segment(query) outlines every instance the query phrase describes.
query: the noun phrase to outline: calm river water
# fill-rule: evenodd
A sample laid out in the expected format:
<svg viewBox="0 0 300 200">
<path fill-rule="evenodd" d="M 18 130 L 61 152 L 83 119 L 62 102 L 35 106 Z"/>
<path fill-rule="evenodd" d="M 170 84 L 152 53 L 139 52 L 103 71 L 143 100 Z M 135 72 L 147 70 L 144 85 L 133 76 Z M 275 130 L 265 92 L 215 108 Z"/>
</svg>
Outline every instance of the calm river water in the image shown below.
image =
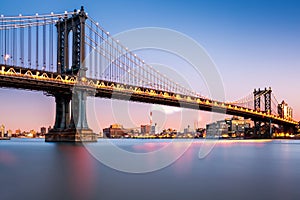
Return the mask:
<svg viewBox="0 0 300 200">
<path fill-rule="evenodd" d="M 110 155 L 107 149 L 107 141 L 112 143 L 125 152 L 142 154 L 147 159 L 152 160 L 144 166 L 155 166 L 156 161 L 149 153 L 162 149 L 172 143 L 177 145 L 186 144 L 188 141 L 180 140 L 174 141 L 170 140 L 100 140 L 96 143 L 84 145 L 68 144 L 45 143 L 43 139 L 13 139 L 9 141 L 0 141 L 0 200 L 27 199 L 48 200 L 91 200 L 95 199 L 108 200 L 162 200 L 166 199 L 179 200 L 184 199 L 189 200 L 198 199 L 247 199 L 251 200 L 264 199 L 300 199 L 300 141 L 293 140 L 235 141 L 219 141 L 205 158 L 199 159 L 199 152 L 205 144 L 200 140 L 195 140 L 183 154 L 176 161 L 161 169 L 146 173 L 128 173 L 116 170 L 119 166 L 110 167 L 103 164 L 92 149 L 100 150 L 113 158 L 122 162 L 132 162 L 133 167 L 137 165 L 131 160 L 114 154 Z M 160 161 L 166 160 L 178 151 L 166 149 L 167 153 L 158 156 Z"/>
</svg>

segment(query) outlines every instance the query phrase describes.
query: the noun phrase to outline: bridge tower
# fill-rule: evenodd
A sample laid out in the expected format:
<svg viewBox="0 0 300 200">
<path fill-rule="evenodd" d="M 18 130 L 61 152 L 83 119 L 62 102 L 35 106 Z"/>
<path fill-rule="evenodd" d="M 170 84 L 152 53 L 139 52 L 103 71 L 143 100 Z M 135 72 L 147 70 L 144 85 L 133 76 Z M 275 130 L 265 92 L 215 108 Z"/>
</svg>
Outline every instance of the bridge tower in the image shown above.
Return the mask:
<svg viewBox="0 0 300 200">
<path fill-rule="evenodd" d="M 255 89 L 253 93 L 254 95 L 254 110 L 260 111 L 262 110 L 261 103 L 261 98 L 265 99 L 264 100 L 264 112 L 272 114 L 271 113 L 271 107 L 272 103 L 271 99 L 272 89 L 270 88 L 266 88 L 263 90 L 259 89 L 257 90 Z M 261 123 L 263 122 L 254 120 L 254 131 L 255 137 L 262 137 L 261 132 Z M 265 137 L 270 138 L 272 134 L 272 132 L 271 121 L 266 123 L 265 122 L 265 127 L 269 127 L 269 133 L 265 132 Z"/>
<path fill-rule="evenodd" d="M 86 114 L 86 102 L 87 96 L 93 93 L 93 89 L 90 88 L 83 83 L 86 77 L 86 73 L 87 69 L 84 65 L 85 53 L 85 23 L 87 16 L 82 6 L 79 12 L 75 10 L 73 15 L 69 19 L 67 15 L 56 23 L 57 31 L 58 35 L 57 40 L 57 72 L 62 75 L 73 75 L 78 77 L 78 83 L 72 90 L 64 90 L 53 92 L 51 95 L 55 97 L 56 107 L 56 112 L 55 123 L 53 129 L 49 131 L 45 138 L 46 142 L 86 142 L 97 141 L 96 135 L 88 126 Z M 72 31 L 73 35 L 72 40 L 72 52 L 71 56 L 72 64 L 69 63 L 69 35 Z"/>
</svg>

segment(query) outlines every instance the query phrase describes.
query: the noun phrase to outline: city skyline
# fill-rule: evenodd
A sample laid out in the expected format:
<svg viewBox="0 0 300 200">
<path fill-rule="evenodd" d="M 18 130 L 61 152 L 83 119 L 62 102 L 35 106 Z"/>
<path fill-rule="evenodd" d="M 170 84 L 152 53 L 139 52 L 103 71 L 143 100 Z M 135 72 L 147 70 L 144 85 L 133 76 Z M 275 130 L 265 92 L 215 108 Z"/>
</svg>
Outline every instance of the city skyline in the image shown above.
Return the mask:
<svg viewBox="0 0 300 200">
<path fill-rule="evenodd" d="M 296 25 L 300 15 L 296 11 L 296 1 L 290 1 L 283 3 L 276 1 L 269 3 L 231 1 L 227 3 L 216 1 L 209 3 L 200 1 L 200 3 L 193 2 L 189 4 L 182 2 L 165 2 L 159 5 L 152 2 L 137 2 L 125 3 L 127 10 L 120 11 L 119 15 L 114 15 L 103 8 L 103 13 L 98 14 L 96 7 L 89 1 L 84 3 L 64 2 L 64 9 L 69 10 L 84 5 L 91 16 L 101 22 L 106 30 L 110 31 L 113 35 L 129 29 L 148 26 L 155 26 L 169 28 L 182 32 L 193 38 L 205 48 L 215 62 L 223 80 L 227 100 L 235 100 L 247 94 L 256 88 L 272 87 L 279 101 L 284 100 L 295 110 L 294 118 L 299 120 L 300 116 L 298 112 L 300 107 L 294 94 L 299 90 L 299 84 L 297 85 L 297 75 L 299 71 L 299 59 L 296 54 L 299 50 L 299 39 L 296 37 L 300 31 Z M 29 130 L 36 127 L 54 125 L 54 99 L 37 92 L 20 91 L 1 88 L 1 110 L 0 123 L 4 123 L 15 127 Z M 43 5 L 35 8 L 14 6 L 12 9 L 8 3 L 4 2 L 0 11 L 3 15 L 16 15 L 20 13 L 35 13 L 34 9 L 44 13 L 59 10 L 63 12 L 61 4 L 49 6 Z M 112 100 L 98 99 L 95 107 L 106 115 L 102 117 L 100 111 L 98 122 L 93 119 L 89 119 L 91 127 L 96 123 L 103 127 L 114 122 L 114 116 L 109 113 Z M 140 113 L 132 119 L 136 124 L 147 122 L 149 110 L 153 110 L 152 105 L 143 105 L 135 103 L 127 103 L 132 113 Z M 178 122 L 177 110 L 170 109 L 168 117 L 162 116 L 167 127 Z M 187 111 L 193 113 L 194 119 L 189 121 L 196 121 L 199 116 L 205 125 L 207 113 L 194 111 Z M 175 66 L 175 70 L 180 71 L 180 67 L 170 61 L 159 58 L 154 58 L 149 62 L 164 62 L 171 66 Z M 126 15 L 124 12 L 130 13 L 131 5 L 139 6 L 140 10 L 136 12 L 142 17 L 136 17 L 131 14 Z M 107 3 L 106 7 L 114 7 L 119 11 L 119 7 L 113 1 L 112 4 Z M 153 109 L 157 111 L 157 115 L 161 114 L 163 108 L 159 106 Z M 181 8 L 182 13 L 181 17 L 175 16 Z M 210 12 L 201 12 L 207 8 Z M 257 11 L 255 16 L 251 11 Z M 246 12 L 240 12 L 240 8 Z M 250 78 L 245 80 L 245 76 Z"/>
</svg>

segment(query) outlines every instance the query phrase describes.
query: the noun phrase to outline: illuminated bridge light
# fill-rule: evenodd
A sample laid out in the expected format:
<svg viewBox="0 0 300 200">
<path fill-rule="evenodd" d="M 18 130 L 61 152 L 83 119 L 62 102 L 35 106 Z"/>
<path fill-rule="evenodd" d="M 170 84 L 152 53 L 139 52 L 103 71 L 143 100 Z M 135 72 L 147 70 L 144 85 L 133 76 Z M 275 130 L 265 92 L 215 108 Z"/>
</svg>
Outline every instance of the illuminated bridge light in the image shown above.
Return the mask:
<svg viewBox="0 0 300 200">
<path fill-rule="evenodd" d="M 166 92 L 162 95 L 166 98 L 169 98 L 170 97 L 168 93 Z"/>
<path fill-rule="evenodd" d="M 136 93 L 140 94 L 142 92 L 140 88 L 136 88 L 135 91 Z"/>
<path fill-rule="evenodd" d="M 156 96 L 156 92 L 154 90 L 150 90 L 150 95 L 155 96 Z"/>
<path fill-rule="evenodd" d="M 101 82 L 100 87 L 105 87 L 105 86 L 104 82 Z"/>
</svg>

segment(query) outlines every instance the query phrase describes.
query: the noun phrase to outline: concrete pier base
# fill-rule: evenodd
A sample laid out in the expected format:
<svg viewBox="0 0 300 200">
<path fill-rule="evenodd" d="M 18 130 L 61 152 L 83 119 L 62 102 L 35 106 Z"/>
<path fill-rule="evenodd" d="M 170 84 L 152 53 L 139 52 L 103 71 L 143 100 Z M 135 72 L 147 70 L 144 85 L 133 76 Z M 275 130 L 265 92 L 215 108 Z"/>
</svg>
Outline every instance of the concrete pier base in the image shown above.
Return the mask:
<svg viewBox="0 0 300 200">
<path fill-rule="evenodd" d="M 90 129 L 85 129 L 79 130 L 71 129 L 69 130 L 63 130 L 61 131 L 57 130 L 53 130 L 49 131 L 49 133 L 45 135 L 45 141 L 48 142 L 97 142 L 97 135 Z"/>
</svg>

